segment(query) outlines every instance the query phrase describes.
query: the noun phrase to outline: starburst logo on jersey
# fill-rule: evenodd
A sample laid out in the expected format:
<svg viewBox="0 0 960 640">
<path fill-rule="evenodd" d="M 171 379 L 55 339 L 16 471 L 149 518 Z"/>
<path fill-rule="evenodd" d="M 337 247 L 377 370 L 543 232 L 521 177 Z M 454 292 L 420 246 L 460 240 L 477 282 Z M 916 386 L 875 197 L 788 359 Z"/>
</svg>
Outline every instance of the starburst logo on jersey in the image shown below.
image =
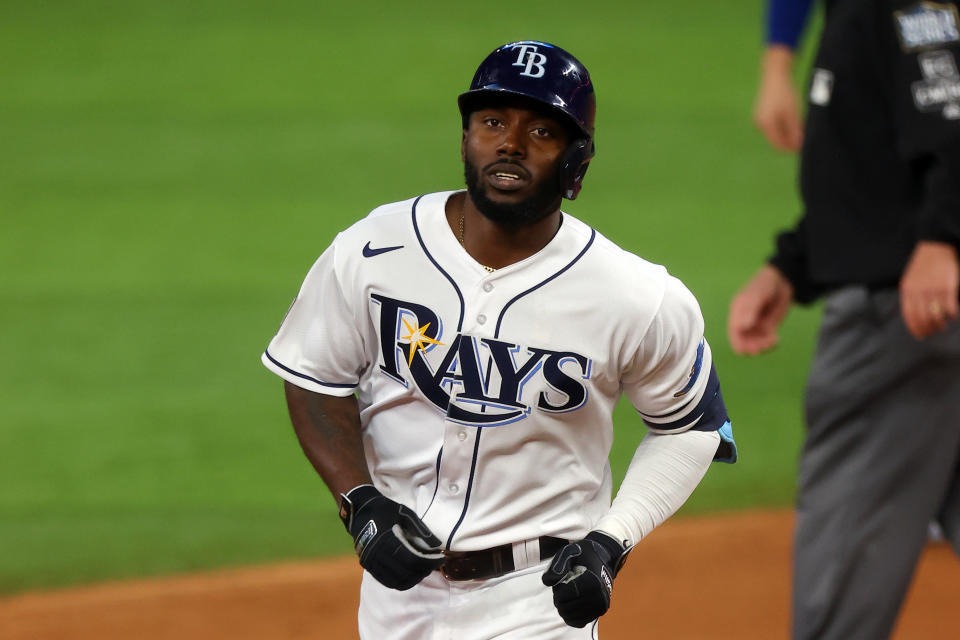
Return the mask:
<svg viewBox="0 0 960 640">
<path fill-rule="evenodd" d="M 583 381 L 590 378 L 592 360 L 580 354 L 519 345 L 503 340 L 458 334 L 447 344 L 441 341 L 444 327 L 438 315 L 425 305 L 393 299 L 379 294 L 370 294 L 371 302 L 379 308 L 379 333 L 382 361 L 380 372 L 406 387 L 412 382 L 428 400 L 455 422 L 478 426 L 499 426 L 521 420 L 535 410 L 550 413 L 575 411 L 586 404 L 588 393 Z"/>
<path fill-rule="evenodd" d="M 431 323 L 427 322 L 426 324 L 415 329 L 407 322 L 406 318 L 401 318 L 409 334 L 404 338 L 409 346 L 409 352 L 408 367 L 412 362 L 414 357 L 418 350 L 426 352 L 426 347 L 430 345 L 442 345 L 444 344 L 430 337 L 425 333 L 429 328 Z"/>
</svg>

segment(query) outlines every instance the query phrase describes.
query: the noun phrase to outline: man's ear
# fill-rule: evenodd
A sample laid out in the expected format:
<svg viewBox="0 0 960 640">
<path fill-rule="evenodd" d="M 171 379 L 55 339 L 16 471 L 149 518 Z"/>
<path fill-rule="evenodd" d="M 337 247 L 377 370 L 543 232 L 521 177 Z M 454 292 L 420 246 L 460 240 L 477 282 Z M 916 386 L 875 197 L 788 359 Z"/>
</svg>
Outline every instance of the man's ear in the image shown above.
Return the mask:
<svg viewBox="0 0 960 640">
<path fill-rule="evenodd" d="M 465 163 L 466 157 L 466 145 L 467 131 L 465 128 L 462 133 L 461 150 L 461 161 Z"/>
</svg>

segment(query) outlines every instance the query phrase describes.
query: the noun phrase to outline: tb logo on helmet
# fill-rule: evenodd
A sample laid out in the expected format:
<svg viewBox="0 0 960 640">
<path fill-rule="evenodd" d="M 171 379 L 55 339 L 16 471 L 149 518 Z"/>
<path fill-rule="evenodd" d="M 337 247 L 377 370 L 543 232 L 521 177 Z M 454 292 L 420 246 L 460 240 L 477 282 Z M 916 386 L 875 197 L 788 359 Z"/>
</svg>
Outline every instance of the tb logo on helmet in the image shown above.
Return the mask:
<svg viewBox="0 0 960 640">
<path fill-rule="evenodd" d="M 521 51 L 512 66 L 521 66 L 526 68 L 519 74 L 533 78 L 540 78 L 544 76 L 545 72 L 545 68 L 544 64 L 548 58 L 545 55 L 537 52 L 537 46 L 528 44 L 521 44 L 516 47 Z"/>
</svg>

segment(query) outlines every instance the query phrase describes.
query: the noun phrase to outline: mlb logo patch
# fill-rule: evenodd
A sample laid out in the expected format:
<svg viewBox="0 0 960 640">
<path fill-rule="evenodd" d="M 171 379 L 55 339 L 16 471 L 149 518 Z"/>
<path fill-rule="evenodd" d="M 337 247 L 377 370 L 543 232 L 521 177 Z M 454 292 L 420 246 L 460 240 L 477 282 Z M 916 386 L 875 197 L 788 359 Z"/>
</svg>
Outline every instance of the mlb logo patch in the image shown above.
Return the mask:
<svg viewBox="0 0 960 640">
<path fill-rule="evenodd" d="M 918 3 L 903 11 L 894 11 L 894 17 L 902 49 L 907 52 L 913 51 L 929 47 L 960 41 L 960 33 L 958 16 L 956 6 L 923 1 Z"/>
<path fill-rule="evenodd" d="M 819 106 L 826 106 L 830 103 L 834 80 L 833 72 L 825 69 L 817 68 L 814 71 L 810 91 L 809 99 L 811 104 Z"/>
</svg>

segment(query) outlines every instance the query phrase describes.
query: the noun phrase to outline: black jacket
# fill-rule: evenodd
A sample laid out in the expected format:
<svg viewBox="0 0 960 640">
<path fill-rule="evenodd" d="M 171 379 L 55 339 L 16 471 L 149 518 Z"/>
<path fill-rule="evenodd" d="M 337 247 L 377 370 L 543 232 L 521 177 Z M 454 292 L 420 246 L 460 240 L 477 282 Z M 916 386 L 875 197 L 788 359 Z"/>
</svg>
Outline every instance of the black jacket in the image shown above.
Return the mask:
<svg viewBox="0 0 960 640">
<path fill-rule="evenodd" d="M 831 288 L 851 283 L 879 287 L 896 285 L 917 240 L 946 241 L 960 248 L 960 13 L 955 2 L 942 3 L 886 0 L 836 0 L 828 2 L 825 24 L 809 85 L 809 104 L 801 162 L 800 184 L 805 212 L 795 229 L 778 234 L 776 252 L 769 260 L 792 282 L 798 302 L 809 302 Z"/>
</svg>

